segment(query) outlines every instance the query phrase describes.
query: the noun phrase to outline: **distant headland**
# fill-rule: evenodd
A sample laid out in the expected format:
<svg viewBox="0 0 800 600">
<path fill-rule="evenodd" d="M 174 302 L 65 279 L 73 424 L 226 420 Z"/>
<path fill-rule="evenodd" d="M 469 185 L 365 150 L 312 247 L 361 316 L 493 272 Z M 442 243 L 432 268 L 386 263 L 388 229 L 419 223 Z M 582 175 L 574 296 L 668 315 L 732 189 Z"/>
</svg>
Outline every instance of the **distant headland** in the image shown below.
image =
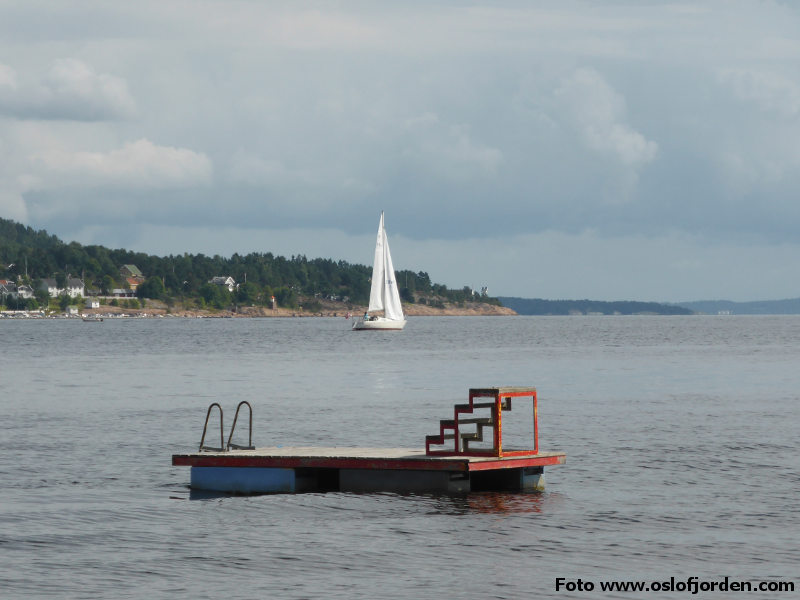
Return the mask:
<svg viewBox="0 0 800 600">
<path fill-rule="evenodd" d="M 505 306 L 510 308 L 520 315 L 688 315 L 695 314 L 692 310 L 681 306 L 651 302 L 623 301 L 569 300 L 556 300 L 530 299 L 511 297 L 499 297 L 500 302 Z"/>
</svg>

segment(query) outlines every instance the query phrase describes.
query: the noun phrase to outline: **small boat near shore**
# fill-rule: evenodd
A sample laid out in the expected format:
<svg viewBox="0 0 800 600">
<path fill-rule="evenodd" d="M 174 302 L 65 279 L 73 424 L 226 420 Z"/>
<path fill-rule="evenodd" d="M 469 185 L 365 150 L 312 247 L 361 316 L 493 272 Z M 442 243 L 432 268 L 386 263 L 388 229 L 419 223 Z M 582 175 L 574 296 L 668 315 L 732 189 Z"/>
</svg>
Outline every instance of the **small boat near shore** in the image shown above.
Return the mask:
<svg viewBox="0 0 800 600">
<path fill-rule="evenodd" d="M 95 315 L 83 315 L 81 319 L 85 322 L 102 322 L 104 317 L 100 317 Z"/>
<path fill-rule="evenodd" d="M 395 275 L 384 224 L 384 213 L 381 212 L 378 230 L 372 275 L 372 279 L 368 309 L 363 318 L 354 319 L 352 330 L 402 330 L 406 323 L 396 283 Z M 368 314 L 375 311 L 383 311 L 383 316 Z"/>
</svg>

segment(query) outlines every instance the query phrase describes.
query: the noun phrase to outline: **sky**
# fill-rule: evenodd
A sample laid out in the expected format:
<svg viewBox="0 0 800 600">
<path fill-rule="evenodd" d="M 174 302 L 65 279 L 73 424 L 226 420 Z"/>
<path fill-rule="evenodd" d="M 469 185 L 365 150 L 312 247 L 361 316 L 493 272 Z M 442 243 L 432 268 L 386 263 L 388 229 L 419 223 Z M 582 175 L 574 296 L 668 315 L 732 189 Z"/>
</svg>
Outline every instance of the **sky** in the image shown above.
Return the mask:
<svg viewBox="0 0 800 600">
<path fill-rule="evenodd" d="M 0 3 L 0 215 L 72 241 L 157 254 L 270 252 L 371 264 L 380 210 L 384 211 L 395 268 L 427 272 L 432 280 L 455 288 L 487 286 L 491 295 L 535 298 L 662 301 L 779 299 L 800 297 L 800 3 L 771 1 L 552 1 L 267 2 L 259 0 L 140 0 L 136 2 L 5 0 Z"/>
</svg>

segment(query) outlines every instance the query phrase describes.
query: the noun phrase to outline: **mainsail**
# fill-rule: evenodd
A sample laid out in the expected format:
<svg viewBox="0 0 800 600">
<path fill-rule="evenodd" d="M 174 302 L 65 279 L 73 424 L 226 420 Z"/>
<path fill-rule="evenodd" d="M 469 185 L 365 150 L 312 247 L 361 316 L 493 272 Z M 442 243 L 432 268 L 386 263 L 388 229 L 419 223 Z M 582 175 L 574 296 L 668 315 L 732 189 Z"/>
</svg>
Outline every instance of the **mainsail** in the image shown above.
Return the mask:
<svg viewBox="0 0 800 600">
<path fill-rule="evenodd" d="M 399 293 L 396 282 L 394 270 L 384 224 L 384 215 L 382 211 L 378 229 L 372 277 L 370 297 L 368 311 L 376 311 L 383 310 L 386 319 L 401 321 L 404 319 Z"/>
</svg>

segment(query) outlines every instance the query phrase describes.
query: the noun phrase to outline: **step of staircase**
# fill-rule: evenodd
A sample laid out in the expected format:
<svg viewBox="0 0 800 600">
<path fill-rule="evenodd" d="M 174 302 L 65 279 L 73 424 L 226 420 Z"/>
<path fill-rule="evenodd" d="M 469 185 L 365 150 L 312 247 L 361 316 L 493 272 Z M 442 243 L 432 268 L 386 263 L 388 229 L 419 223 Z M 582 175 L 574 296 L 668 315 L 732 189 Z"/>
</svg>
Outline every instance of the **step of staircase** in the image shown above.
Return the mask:
<svg viewBox="0 0 800 600">
<path fill-rule="evenodd" d="M 465 411 L 469 412 L 474 409 L 483 408 L 494 408 L 494 402 L 475 402 L 471 407 L 469 403 L 463 404 L 458 404 L 454 405 L 455 411 Z"/>
<path fill-rule="evenodd" d="M 455 439 L 455 434 L 447 434 L 443 436 L 435 435 L 426 435 L 426 443 L 430 445 L 444 445 L 446 440 L 451 440 Z"/>
<path fill-rule="evenodd" d="M 467 419 L 460 418 L 458 421 L 459 425 L 464 424 L 478 424 L 486 426 L 490 426 L 494 424 L 493 417 L 487 417 L 485 418 L 465 418 Z"/>
</svg>

